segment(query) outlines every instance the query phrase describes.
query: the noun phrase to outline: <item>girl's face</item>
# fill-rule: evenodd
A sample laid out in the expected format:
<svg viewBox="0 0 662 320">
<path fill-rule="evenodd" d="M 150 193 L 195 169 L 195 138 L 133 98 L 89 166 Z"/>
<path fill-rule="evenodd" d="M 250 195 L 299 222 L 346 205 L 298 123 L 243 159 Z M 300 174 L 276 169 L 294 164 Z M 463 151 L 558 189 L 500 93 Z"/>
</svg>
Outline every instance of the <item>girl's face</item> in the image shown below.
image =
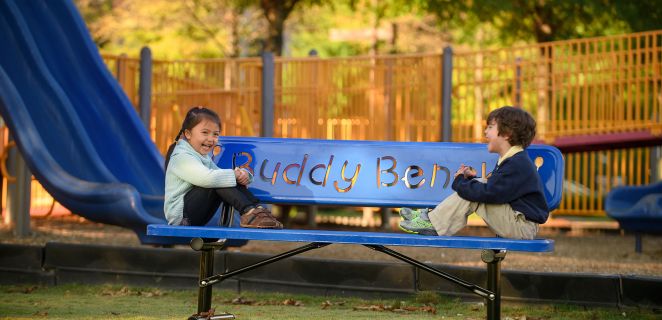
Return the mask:
<svg viewBox="0 0 662 320">
<path fill-rule="evenodd" d="M 187 140 L 194 150 L 203 155 L 209 154 L 217 143 L 220 132 L 220 128 L 217 123 L 208 119 L 204 119 L 190 130 L 185 130 L 184 134 Z"/>
</svg>

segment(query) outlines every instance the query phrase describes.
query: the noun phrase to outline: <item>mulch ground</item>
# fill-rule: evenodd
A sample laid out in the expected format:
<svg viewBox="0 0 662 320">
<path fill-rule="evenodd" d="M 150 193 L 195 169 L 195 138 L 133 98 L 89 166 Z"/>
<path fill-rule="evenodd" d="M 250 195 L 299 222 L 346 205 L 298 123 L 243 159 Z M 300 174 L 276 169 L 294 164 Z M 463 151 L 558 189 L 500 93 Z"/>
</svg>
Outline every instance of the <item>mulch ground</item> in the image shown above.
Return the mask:
<svg viewBox="0 0 662 320">
<path fill-rule="evenodd" d="M 542 228 L 539 236 L 555 240 L 555 251 L 551 253 L 523 253 L 509 252 L 502 264 L 503 270 L 527 270 L 532 271 L 640 275 L 662 277 L 662 236 L 644 236 L 643 248 L 644 252 L 640 254 L 634 253 L 634 236 L 622 234 L 614 230 L 595 230 L 585 231 L 580 234 L 565 231 L 559 228 Z M 61 215 L 45 218 L 33 217 L 31 226 L 32 234 L 24 238 L 16 238 L 7 225 L 0 224 L 0 243 L 43 245 L 50 241 L 67 243 L 100 244 L 119 246 L 142 246 L 135 235 L 131 230 L 109 225 L 95 223 L 73 215 Z M 483 267 L 478 250 L 441 249 L 401 247 L 397 250 L 416 259 L 435 263 L 468 266 Z M 396 261 L 395 259 L 362 246 L 352 245 L 333 245 L 305 253 L 301 256 L 329 259 L 354 259 L 380 261 Z M 251 241 L 243 247 L 228 249 L 235 251 L 259 253 L 279 253 L 302 245 L 297 243 Z M 490 236 L 489 229 L 482 227 L 468 227 L 461 234 Z M 319 225 L 318 229 L 339 229 L 336 225 Z M 173 249 L 190 250 L 187 246 L 178 246 Z"/>
</svg>

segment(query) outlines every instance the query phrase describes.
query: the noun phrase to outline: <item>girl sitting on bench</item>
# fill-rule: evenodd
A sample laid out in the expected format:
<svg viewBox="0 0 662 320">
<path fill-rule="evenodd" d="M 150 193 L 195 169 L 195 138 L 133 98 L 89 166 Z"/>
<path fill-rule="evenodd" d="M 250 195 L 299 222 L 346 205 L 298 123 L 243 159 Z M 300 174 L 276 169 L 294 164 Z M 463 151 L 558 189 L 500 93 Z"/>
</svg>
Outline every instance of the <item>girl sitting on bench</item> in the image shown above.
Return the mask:
<svg viewBox="0 0 662 320">
<path fill-rule="evenodd" d="M 282 229 L 282 224 L 274 218 L 269 210 L 258 204 L 258 199 L 245 187 L 252 182 L 253 176 L 245 169 L 220 169 L 212 160 L 210 154 L 217 144 L 221 128 L 220 117 L 213 111 L 203 107 L 194 107 L 188 111 L 174 142 L 169 148 L 166 156 L 165 197 L 164 209 L 169 225 L 200 226 L 205 225 L 213 216 L 222 202 L 228 203 L 241 213 L 240 226 L 248 228 L 263 228 Z"/>
</svg>

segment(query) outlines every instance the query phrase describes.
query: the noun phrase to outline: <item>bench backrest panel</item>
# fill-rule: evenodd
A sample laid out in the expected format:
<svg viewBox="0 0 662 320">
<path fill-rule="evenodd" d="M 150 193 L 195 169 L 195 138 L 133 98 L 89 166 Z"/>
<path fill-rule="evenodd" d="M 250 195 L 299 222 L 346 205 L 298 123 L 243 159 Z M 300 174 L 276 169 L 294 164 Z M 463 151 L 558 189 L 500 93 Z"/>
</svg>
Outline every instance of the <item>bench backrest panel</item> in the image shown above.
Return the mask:
<svg viewBox="0 0 662 320">
<path fill-rule="evenodd" d="M 264 203 L 317 204 L 386 207 L 433 207 L 453 192 L 451 186 L 454 172 L 462 164 L 473 166 L 481 176 L 492 171 L 499 156 L 487 152 L 486 144 L 448 143 L 327 140 L 237 137 L 220 137 L 219 142 L 223 151 L 215 159 L 220 168 L 243 167 L 253 171 L 254 180 L 249 189 Z M 559 149 L 544 145 L 532 145 L 526 150 L 537 166 L 543 184 L 546 198 L 551 209 L 558 207 L 561 198 L 563 175 L 563 159 Z"/>
</svg>

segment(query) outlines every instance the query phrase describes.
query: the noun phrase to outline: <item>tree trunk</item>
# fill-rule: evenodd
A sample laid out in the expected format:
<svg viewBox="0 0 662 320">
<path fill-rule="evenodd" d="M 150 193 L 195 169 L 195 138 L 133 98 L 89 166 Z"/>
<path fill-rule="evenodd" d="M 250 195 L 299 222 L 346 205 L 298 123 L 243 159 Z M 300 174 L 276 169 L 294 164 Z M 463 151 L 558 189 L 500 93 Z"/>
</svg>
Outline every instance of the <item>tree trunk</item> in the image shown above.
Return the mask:
<svg viewBox="0 0 662 320">
<path fill-rule="evenodd" d="M 260 3 L 264 15 L 268 23 L 268 35 L 264 46 L 263 51 L 271 52 L 278 56 L 282 55 L 283 45 L 283 39 L 285 23 L 288 17 L 295 7 L 299 0 L 287 0 L 283 1 L 265 0 L 261 0 Z"/>
</svg>

